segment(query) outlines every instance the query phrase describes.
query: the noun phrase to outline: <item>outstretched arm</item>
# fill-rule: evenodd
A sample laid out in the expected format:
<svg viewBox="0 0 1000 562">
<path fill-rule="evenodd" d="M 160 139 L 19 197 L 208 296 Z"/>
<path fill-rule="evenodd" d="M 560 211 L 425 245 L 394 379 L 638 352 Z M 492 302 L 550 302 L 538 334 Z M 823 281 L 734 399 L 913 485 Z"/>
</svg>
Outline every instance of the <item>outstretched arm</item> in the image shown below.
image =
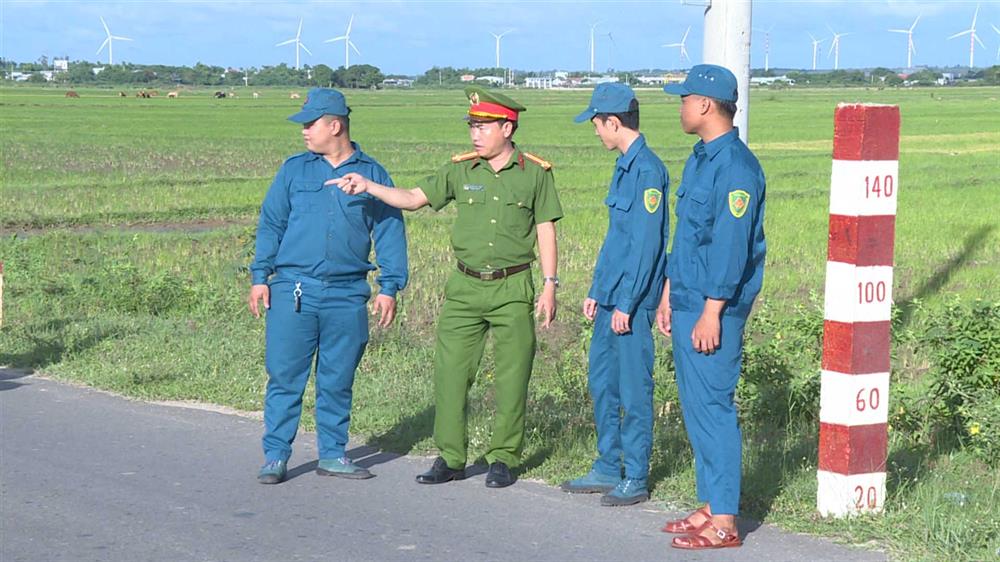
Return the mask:
<svg viewBox="0 0 1000 562">
<path fill-rule="evenodd" d="M 352 172 L 334 180 L 328 180 L 325 184 L 335 184 L 344 192 L 351 195 L 357 195 L 361 193 L 367 193 L 393 207 L 406 210 L 417 210 L 429 204 L 429 201 L 421 188 L 407 189 L 391 188 L 374 182 L 356 173 Z"/>
</svg>

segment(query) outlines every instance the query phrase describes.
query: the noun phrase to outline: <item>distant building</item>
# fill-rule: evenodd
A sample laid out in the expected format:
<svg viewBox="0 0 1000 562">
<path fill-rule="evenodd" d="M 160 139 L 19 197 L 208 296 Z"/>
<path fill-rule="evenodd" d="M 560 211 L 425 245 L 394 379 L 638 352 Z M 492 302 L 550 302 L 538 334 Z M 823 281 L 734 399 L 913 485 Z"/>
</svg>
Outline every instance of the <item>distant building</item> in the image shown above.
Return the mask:
<svg viewBox="0 0 1000 562">
<path fill-rule="evenodd" d="M 605 83 L 615 83 L 619 82 L 619 78 L 616 76 L 603 75 L 598 77 L 591 76 L 587 76 L 581 79 L 580 82 L 581 85 L 595 85 Z"/>
<path fill-rule="evenodd" d="M 477 78 L 473 75 L 470 74 L 460 75 L 460 81 L 463 82 L 470 82 L 475 80 Z"/>
<path fill-rule="evenodd" d="M 778 83 L 783 84 L 794 85 L 795 81 L 784 75 L 780 76 L 766 77 L 753 77 L 749 80 L 751 85 L 762 86 L 772 85 Z"/>
<path fill-rule="evenodd" d="M 553 79 L 554 78 L 546 76 L 547 77 L 527 77 L 524 84 L 526 88 L 541 89 L 549 89 L 554 86 Z"/>
<path fill-rule="evenodd" d="M 414 80 L 405 78 L 388 78 L 383 80 L 382 85 L 384 87 L 388 87 L 407 88 L 412 87 Z"/>
<path fill-rule="evenodd" d="M 106 68 L 104 67 L 93 67 L 91 70 L 94 75 L 98 75 Z"/>
<path fill-rule="evenodd" d="M 55 71 L 61 72 L 68 71 L 68 67 L 69 59 L 53 59 L 53 67 Z"/>
<path fill-rule="evenodd" d="M 481 76 L 474 79 L 478 81 L 486 82 L 492 85 L 502 85 L 505 83 L 505 79 L 501 77 L 493 76 Z"/>
<path fill-rule="evenodd" d="M 639 84 L 646 85 L 660 85 L 664 84 L 666 80 L 663 75 L 642 75 L 640 76 L 636 76 L 635 79 Z"/>
</svg>

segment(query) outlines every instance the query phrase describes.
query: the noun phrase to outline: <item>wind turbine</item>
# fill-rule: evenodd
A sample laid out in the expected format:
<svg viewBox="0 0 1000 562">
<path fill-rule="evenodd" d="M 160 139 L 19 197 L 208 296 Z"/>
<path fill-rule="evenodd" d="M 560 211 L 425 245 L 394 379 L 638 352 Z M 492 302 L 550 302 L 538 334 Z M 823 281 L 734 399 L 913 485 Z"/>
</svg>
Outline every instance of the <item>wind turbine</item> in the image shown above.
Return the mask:
<svg viewBox="0 0 1000 562">
<path fill-rule="evenodd" d="M 916 53 L 915 45 L 913 41 L 913 31 L 922 15 L 918 15 L 909 29 L 890 29 L 887 31 L 907 34 L 908 39 L 907 46 L 907 69 L 912 68 L 912 55 Z"/>
<path fill-rule="evenodd" d="M 833 39 L 831 45 L 831 47 L 828 53 L 828 57 L 832 54 L 834 54 L 834 70 L 839 69 L 839 56 L 840 38 L 844 36 L 850 35 L 852 33 L 837 33 L 833 31 L 833 29 L 827 26 L 830 31 L 833 35 Z"/>
<path fill-rule="evenodd" d="M 300 70 L 300 61 L 299 48 L 306 51 L 311 56 L 312 54 L 305 45 L 301 43 L 300 39 L 303 22 L 302 18 L 300 18 L 300 22 L 296 36 L 293 38 L 277 44 L 274 46 L 282 46 L 294 43 L 296 47 L 295 54 L 296 52 L 296 58 L 295 69 Z"/>
<path fill-rule="evenodd" d="M 503 36 L 513 31 L 513 29 L 509 29 L 499 34 L 489 33 L 495 38 L 496 44 L 496 59 L 495 68 L 502 68 L 500 65 L 501 40 Z"/>
<path fill-rule="evenodd" d="M 106 45 L 108 48 L 108 64 L 113 66 L 113 40 L 133 41 L 133 39 L 121 36 L 113 36 L 108 26 L 102 16 L 99 17 L 107 35 L 105 40 L 96 52 L 98 55 L 104 48 Z"/>
<path fill-rule="evenodd" d="M 812 41 L 812 70 L 816 70 L 817 57 L 818 45 L 824 41 L 821 39 L 817 40 L 810 32 L 809 35 Z"/>
<path fill-rule="evenodd" d="M 974 52 L 975 42 L 977 42 L 984 48 L 986 48 L 976 33 L 976 22 L 978 15 L 979 7 L 978 3 L 977 6 L 972 23 L 971 28 L 948 37 L 949 40 L 963 35 L 970 34 L 970 40 L 969 65 L 970 69 L 974 67 Z"/>
<path fill-rule="evenodd" d="M 991 26 L 995 32 L 999 35 L 1000 35 L 1000 28 L 999 28 L 995 25 L 991 24 Z M 1000 46 L 998 46 L 997 54 L 996 57 L 999 62 L 1000 60 Z"/>
<path fill-rule="evenodd" d="M 689 26 L 685 32 L 682 39 L 679 43 L 664 44 L 662 47 L 672 48 L 675 47 L 679 47 L 680 56 L 680 60 L 683 65 L 684 60 L 691 61 L 686 50 L 686 40 L 690 31 L 691 27 Z"/>
<path fill-rule="evenodd" d="M 603 22 L 598 21 L 590 25 L 590 72 L 594 74 L 594 64 L 595 58 L 594 54 L 595 44 L 595 28 Z"/>
<path fill-rule="evenodd" d="M 766 73 L 769 69 L 769 43 L 770 45 L 769 36 L 772 29 L 773 31 L 773 25 L 765 29 L 756 28 L 756 31 L 763 32 L 765 37 L 764 48 L 765 57 L 764 66 L 764 70 Z"/>
<path fill-rule="evenodd" d="M 614 51 L 617 46 L 614 40 L 612 33 L 608 31 L 608 33 L 599 35 L 608 37 L 609 41 L 608 50 L 608 65 L 609 71 L 613 71 L 614 67 L 613 60 Z"/>
<path fill-rule="evenodd" d="M 349 53 L 352 48 L 359 56 L 361 54 L 357 47 L 350 39 L 350 35 L 354 17 L 353 13 L 352 15 L 344 35 L 343 35 L 323 41 L 326 43 L 334 42 L 342 40 L 345 42 L 345 62 L 344 69 L 349 68 Z"/>
</svg>

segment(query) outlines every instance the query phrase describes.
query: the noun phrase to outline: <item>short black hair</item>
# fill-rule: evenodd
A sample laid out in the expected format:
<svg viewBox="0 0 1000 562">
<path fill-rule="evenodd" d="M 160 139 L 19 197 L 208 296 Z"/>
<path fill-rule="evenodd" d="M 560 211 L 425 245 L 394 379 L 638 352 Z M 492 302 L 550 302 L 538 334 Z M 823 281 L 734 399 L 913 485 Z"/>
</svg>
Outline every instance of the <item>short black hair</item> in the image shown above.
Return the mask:
<svg viewBox="0 0 1000 562">
<path fill-rule="evenodd" d="M 737 111 L 737 106 L 735 101 L 722 100 L 710 97 L 709 99 L 713 102 L 718 109 L 719 113 L 725 117 L 732 119 Z"/>
<path fill-rule="evenodd" d="M 639 131 L 640 122 L 639 107 L 637 99 L 631 99 L 627 112 L 617 113 L 599 113 L 594 116 L 599 119 L 605 124 L 610 117 L 617 117 L 623 126 L 634 131 Z"/>
<path fill-rule="evenodd" d="M 349 116 L 345 115 L 342 116 L 338 115 L 326 114 L 322 117 L 326 119 L 330 122 L 334 120 L 337 120 L 341 122 L 344 132 L 349 134 L 350 128 L 350 120 Z"/>
</svg>

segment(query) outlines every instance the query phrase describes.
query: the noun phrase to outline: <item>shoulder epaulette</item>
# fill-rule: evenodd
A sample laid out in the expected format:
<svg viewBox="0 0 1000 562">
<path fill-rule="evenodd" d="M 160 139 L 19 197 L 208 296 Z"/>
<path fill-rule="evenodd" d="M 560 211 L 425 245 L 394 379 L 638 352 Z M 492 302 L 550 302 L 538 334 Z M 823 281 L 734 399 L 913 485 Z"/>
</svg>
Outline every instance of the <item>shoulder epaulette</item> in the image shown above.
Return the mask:
<svg viewBox="0 0 1000 562">
<path fill-rule="evenodd" d="M 456 154 L 451 157 L 451 161 L 454 163 L 457 163 L 470 160 L 478 157 L 478 153 L 475 151 L 471 151 L 466 153 Z"/>
<path fill-rule="evenodd" d="M 546 170 L 550 170 L 552 168 L 552 164 L 545 160 L 535 155 L 528 152 L 523 152 L 524 157 L 533 162 L 541 167 Z"/>
</svg>

